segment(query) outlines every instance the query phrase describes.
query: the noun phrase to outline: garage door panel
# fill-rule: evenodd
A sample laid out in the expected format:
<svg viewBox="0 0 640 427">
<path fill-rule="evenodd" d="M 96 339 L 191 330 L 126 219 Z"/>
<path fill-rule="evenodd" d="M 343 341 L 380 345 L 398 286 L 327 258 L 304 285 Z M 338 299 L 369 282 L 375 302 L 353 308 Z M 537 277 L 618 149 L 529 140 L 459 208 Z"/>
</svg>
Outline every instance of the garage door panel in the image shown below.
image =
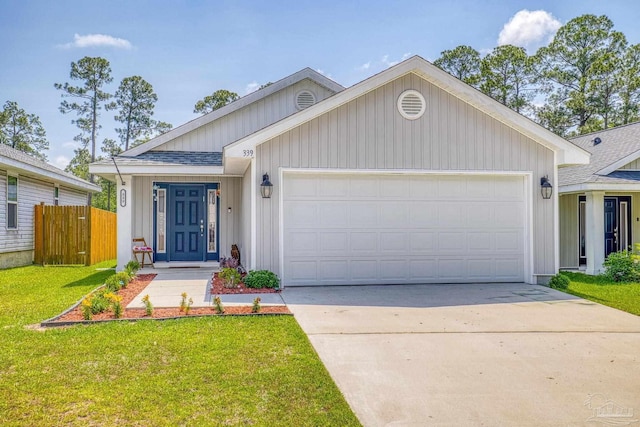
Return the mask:
<svg viewBox="0 0 640 427">
<path fill-rule="evenodd" d="M 283 284 L 288 285 L 418 283 L 452 283 L 524 280 L 525 216 L 524 178 L 512 176 L 461 176 L 415 175 L 410 176 L 317 174 L 304 177 L 304 185 L 295 185 L 302 174 L 285 174 L 283 212 L 284 237 Z M 513 194 L 501 194 L 509 190 Z"/>
</svg>

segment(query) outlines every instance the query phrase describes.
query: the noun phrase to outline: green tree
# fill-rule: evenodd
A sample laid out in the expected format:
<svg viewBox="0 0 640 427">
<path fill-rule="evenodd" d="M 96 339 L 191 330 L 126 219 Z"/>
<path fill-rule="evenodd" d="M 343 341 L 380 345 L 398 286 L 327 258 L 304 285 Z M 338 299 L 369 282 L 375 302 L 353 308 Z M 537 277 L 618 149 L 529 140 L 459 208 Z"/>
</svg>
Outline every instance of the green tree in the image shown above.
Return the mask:
<svg viewBox="0 0 640 427">
<path fill-rule="evenodd" d="M 22 151 L 41 160 L 46 161 L 47 157 L 44 151 L 49 149 L 49 144 L 46 138 L 46 133 L 37 115 L 28 113 L 18 106 L 17 102 L 11 101 L 7 101 L 0 112 L 0 142 L 18 150 Z"/>
<path fill-rule="evenodd" d="M 201 100 L 197 101 L 194 107 L 194 113 L 206 114 L 216 110 L 240 98 L 237 93 L 228 91 L 229 90 L 221 89 L 212 93 L 212 95 L 207 96 Z"/>
<path fill-rule="evenodd" d="M 82 132 L 73 139 L 82 143 L 81 150 L 87 148 L 90 142 L 91 148 L 89 157 L 77 150 L 74 158 L 76 162 L 81 161 L 94 162 L 96 158 L 96 142 L 98 131 L 101 127 L 98 122 L 101 109 L 109 110 L 114 108 L 116 104 L 108 101 L 113 97 L 102 88 L 112 81 L 110 64 L 106 59 L 98 57 L 85 57 L 76 62 L 71 63 L 70 79 L 81 81 L 82 86 L 73 86 L 68 83 L 61 84 L 57 83 L 53 85 L 57 89 L 63 91 L 62 98 L 75 98 L 79 100 L 71 102 L 66 100 L 62 101 L 59 109 L 63 114 L 75 112 L 79 118 L 72 121 Z M 73 170 L 83 170 L 80 164 L 74 164 Z M 94 178 L 89 174 L 88 178 L 91 182 Z"/>
<path fill-rule="evenodd" d="M 640 88 L 640 43 L 629 47 L 624 54 L 618 75 L 619 93 L 620 104 L 617 113 L 617 124 L 627 124 L 639 120 Z"/>
<path fill-rule="evenodd" d="M 479 52 L 469 46 L 462 45 L 450 50 L 441 51 L 441 57 L 434 61 L 433 64 L 462 81 L 476 87 L 480 80 L 480 63 L 481 61 Z"/>
<path fill-rule="evenodd" d="M 535 78 L 533 59 L 528 56 L 524 48 L 507 45 L 497 47 L 482 59 L 480 67 L 481 75 L 480 90 L 505 105 L 520 113 L 528 107 L 535 94 L 534 82 Z"/>
<path fill-rule="evenodd" d="M 64 170 L 82 179 L 89 180 L 89 173 L 88 166 L 91 161 L 91 156 L 87 147 L 81 147 L 74 150 L 74 157 L 70 161 L 69 165 Z"/>
<path fill-rule="evenodd" d="M 584 15 L 573 19 L 559 29 L 551 43 L 547 46 L 540 49 L 536 55 L 540 62 L 540 80 L 544 85 L 545 92 L 553 96 L 564 105 L 568 121 L 581 133 L 594 115 L 602 114 L 604 109 L 608 111 L 608 101 L 604 100 L 609 89 L 606 85 L 599 84 L 598 80 L 611 71 L 606 65 L 618 62 L 626 45 L 626 40 L 624 34 L 613 30 L 613 22 L 607 16 Z"/>
<path fill-rule="evenodd" d="M 170 124 L 156 121 L 152 117 L 154 113 L 155 104 L 158 98 L 153 89 L 152 85 L 139 76 L 134 76 L 123 79 L 115 95 L 118 112 L 114 119 L 123 124 L 122 128 L 115 129 L 126 151 L 136 141 L 150 137 L 156 130 L 159 126 L 162 131 L 167 125 L 171 128 Z"/>
</svg>

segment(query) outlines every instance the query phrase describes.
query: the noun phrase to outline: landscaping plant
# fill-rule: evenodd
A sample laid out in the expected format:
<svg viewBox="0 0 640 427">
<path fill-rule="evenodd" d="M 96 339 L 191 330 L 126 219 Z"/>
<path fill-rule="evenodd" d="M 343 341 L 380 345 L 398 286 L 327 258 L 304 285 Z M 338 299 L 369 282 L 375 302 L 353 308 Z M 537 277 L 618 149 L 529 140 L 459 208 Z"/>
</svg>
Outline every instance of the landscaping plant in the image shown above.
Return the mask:
<svg viewBox="0 0 640 427">
<path fill-rule="evenodd" d="M 121 288 L 126 288 L 128 284 L 132 279 L 131 275 L 126 271 L 120 271 L 115 274 L 116 279 L 119 283 Z"/>
<path fill-rule="evenodd" d="M 187 304 L 187 298 L 188 294 L 185 292 L 184 291 L 181 295 L 181 299 L 179 309 L 180 307 L 180 312 L 184 312 L 186 308 Z"/>
<path fill-rule="evenodd" d="M 188 315 L 194 302 L 192 298 L 189 298 L 188 304 L 185 307 L 185 314 L 187 314 Z"/>
<path fill-rule="evenodd" d="M 114 275 L 110 276 L 105 280 L 105 284 L 106 288 L 109 292 L 116 292 L 120 290 L 122 286 L 121 287 L 120 280 L 116 277 L 115 273 Z"/>
<path fill-rule="evenodd" d="M 551 278 L 549 282 L 549 286 L 552 288 L 561 290 L 565 290 L 569 286 L 570 282 L 569 278 L 564 275 L 560 273 L 558 273 Z"/>
<path fill-rule="evenodd" d="M 153 314 L 153 306 L 151 302 L 148 294 L 142 298 L 142 302 L 144 303 L 145 307 L 146 315 L 148 316 L 152 316 Z"/>
<path fill-rule="evenodd" d="M 639 256 L 627 251 L 621 251 L 619 252 L 613 252 L 609 254 L 603 264 L 605 268 L 604 275 L 610 280 L 616 282 L 635 282 L 640 280 L 640 268 L 637 261 Z"/>
<path fill-rule="evenodd" d="M 128 272 L 132 277 L 135 276 L 135 275 L 140 268 L 140 263 L 136 260 L 131 260 L 125 265 L 124 270 Z"/>
<path fill-rule="evenodd" d="M 252 313 L 256 313 L 260 312 L 261 308 L 260 301 L 261 303 L 261 299 L 260 297 L 256 297 L 253 302 L 252 309 Z"/>
<path fill-rule="evenodd" d="M 91 298 L 87 297 L 82 300 L 81 307 L 83 318 L 85 320 L 91 320 L 92 318 L 92 307 Z"/>
<path fill-rule="evenodd" d="M 222 304 L 221 299 L 218 295 L 214 299 L 214 303 L 215 309 L 217 314 L 223 314 L 224 312 L 224 308 Z"/>
<path fill-rule="evenodd" d="M 276 274 L 268 270 L 251 270 L 245 277 L 243 281 L 245 285 L 249 288 L 272 288 L 276 289 L 279 288 L 279 279 Z"/>
<path fill-rule="evenodd" d="M 236 268 L 227 267 L 222 269 L 219 274 L 219 276 L 223 281 L 223 286 L 226 288 L 237 288 L 238 284 L 241 279 L 241 275 Z"/>
</svg>

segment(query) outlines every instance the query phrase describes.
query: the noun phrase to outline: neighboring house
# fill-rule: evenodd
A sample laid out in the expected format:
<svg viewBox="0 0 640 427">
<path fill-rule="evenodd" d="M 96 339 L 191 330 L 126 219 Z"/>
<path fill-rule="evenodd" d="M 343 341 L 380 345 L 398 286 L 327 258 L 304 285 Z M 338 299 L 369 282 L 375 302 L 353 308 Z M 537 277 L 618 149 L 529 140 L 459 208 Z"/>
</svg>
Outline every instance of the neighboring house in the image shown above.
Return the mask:
<svg viewBox="0 0 640 427">
<path fill-rule="evenodd" d="M 43 203 L 51 205 L 87 205 L 88 193 L 100 191 L 99 187 L 76 177 L 44 162 L 34 158 L 5 144 L 0 145 L 0 269 L 31 264 L 33 260 L 34 240 L 34 206 Z"/>
<path fill-rule="evenodd" d="M 239 244 L 243 264 L 250 269 L 268 269 L 278 273 L 284 285 L 295 285 L 494 282 L 544 282 L 559 269 L 557 191 L 549 201 L 541 198 L 541 178 L 547 176 L 555 186 L 558 165 L 588 163 L 588 153 L 477 91 L 419 57 L 413 57 L 347 89 L 308 68 L 119 155 L 114 162 L 103 161 L 92 164 L 89 170 L 118 183 L 118 267 L 131 260 L 131 238 L 143 236 L 153 248 L 156 261 L 173 263 L 215 260 L 230 253 L 230 245 Z M 273 192 L 270 198 L 261 197 L 263 188 Z M 273 187 L 264 186 L 267 177 Z"/>
<path fill-rule="evenodd" d="M 602 271 L 602 264 L 609 253 L 630 248 L 640 235 L 640 122 L 580 136 L 570 141 L 592 154 L 590 164 L 560 168 L 559 175 L 561 247 L 560 267 L 570 269 L 585 269 L 587 274 L 597 274 Z"/>
</svg>

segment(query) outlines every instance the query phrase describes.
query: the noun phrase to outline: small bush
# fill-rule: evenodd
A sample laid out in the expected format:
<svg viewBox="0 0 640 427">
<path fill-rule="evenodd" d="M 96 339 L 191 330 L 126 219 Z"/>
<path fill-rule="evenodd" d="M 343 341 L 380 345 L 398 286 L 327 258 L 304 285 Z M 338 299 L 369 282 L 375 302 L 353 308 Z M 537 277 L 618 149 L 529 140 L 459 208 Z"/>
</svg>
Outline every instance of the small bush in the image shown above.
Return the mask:
<svg viewBox="0 0 640 427">
<path fill-rule="evenodd" d="M 128 272 L 132 276 L 134 276 L 140 268 L 140 263 L 136 260 L 131 260 L 125 265 L 124 270 Z"/>
<path fill-rule="evenodd" d="M 91 320 L 93 315 L 92 310 L 92 304 L 91 299 L 89 296 L 82 300 L 81 307 L 83 318 L 85 320 Z"/>
<path fill-rule="evenodd" d="M 179 307 L 180 312 L 184 312 L 186 308 L 187 304 L 187 300 L 188 294 L 185 292 L 184 291 L 181 295 L 181 299 Z"/>
<path fill-rule="evenodd" d="M 561 290 L 565 290 L 569 286 L 570 282 L 569 278 L 559 273 L 550 278 L 549 285 L 552 288 Z"/>
<path fill-rule="evenodd" d="M 221 269 L 228 268 L 238 269 L 239 265 L 240 267 L 239 261 L 238 259 L 231 257 L 221 257 L 219 262 L 220 266 Z"/>
<path fill-rule="evenodd" d="M 109 292 L 116 292 L 120 290 L 121 288 L 120 280 L 115 276 L 117 275 L 113 275 L 109 277 L 105 280 L 105 284 L 106 288 Z"/>
<path fill-rule="evenodd" d="M 241 279 L 241 274 L 234 268 L 227 267 L 222 269 L 219 274 L 219 276 L 223 281 L 223 286 L 226 288 L 236 288 Z"/>
<path fill-rule="evenodd" d="M 104 296 L 109 292 L 105 288 L 93 294 L 90 298 L 91 306 L 91 314 L 98 314 L 103 312 L 109 309 L 111 302 Z"/>
<path fill-rule="evenodd" d="M 118 280 L 119 284 L 120 284 L 121 288 L 126 288 L 128 284 L 131 280 L 131 278 L 130 274 L 126 271 L 120 271 L 115 274 L 116 280 Z"/>
<path fill-rule="evenodd" d="M 153 306 L 151 302 L 148 294 L 142 298 L 142 302 L 144 303 L 145 307 L 145 311 L 147 316 L 152 316 L 153 314 Z"/>
<path fill-rule="evenodd" d="M 260 297 L 256 297 L 253 302 L 252 309 L 252 313 L 256 313 L 260 312 L 261 308 L 260 301 L 261 303 L 261 299 Z"/>
<path fill-rule="evenodd" d="M 219 296 L 216 296 L 214 299 L 214 303 L 215 309 L 217 314 L 222 314 L 224 313 L 224 309 L 223 305 Z"/>
<path fill-rule="evenodd" d="M 613 252 L 607 257 L 604 263 L 605 271 L 604 276 L 610 280 L 616 282 L 632 282 L 640 280 L 640 269 L 634 259 L 635 257 L 630 251 L 622 251 L 620 252 Z"/>
<path fill-rule="evenodd" d="M 268 270 L 252 270 L 244 277 L 244 284 L 249 288 L 279 288 L 279 279 L 276 274 Z"/>
</svg>

